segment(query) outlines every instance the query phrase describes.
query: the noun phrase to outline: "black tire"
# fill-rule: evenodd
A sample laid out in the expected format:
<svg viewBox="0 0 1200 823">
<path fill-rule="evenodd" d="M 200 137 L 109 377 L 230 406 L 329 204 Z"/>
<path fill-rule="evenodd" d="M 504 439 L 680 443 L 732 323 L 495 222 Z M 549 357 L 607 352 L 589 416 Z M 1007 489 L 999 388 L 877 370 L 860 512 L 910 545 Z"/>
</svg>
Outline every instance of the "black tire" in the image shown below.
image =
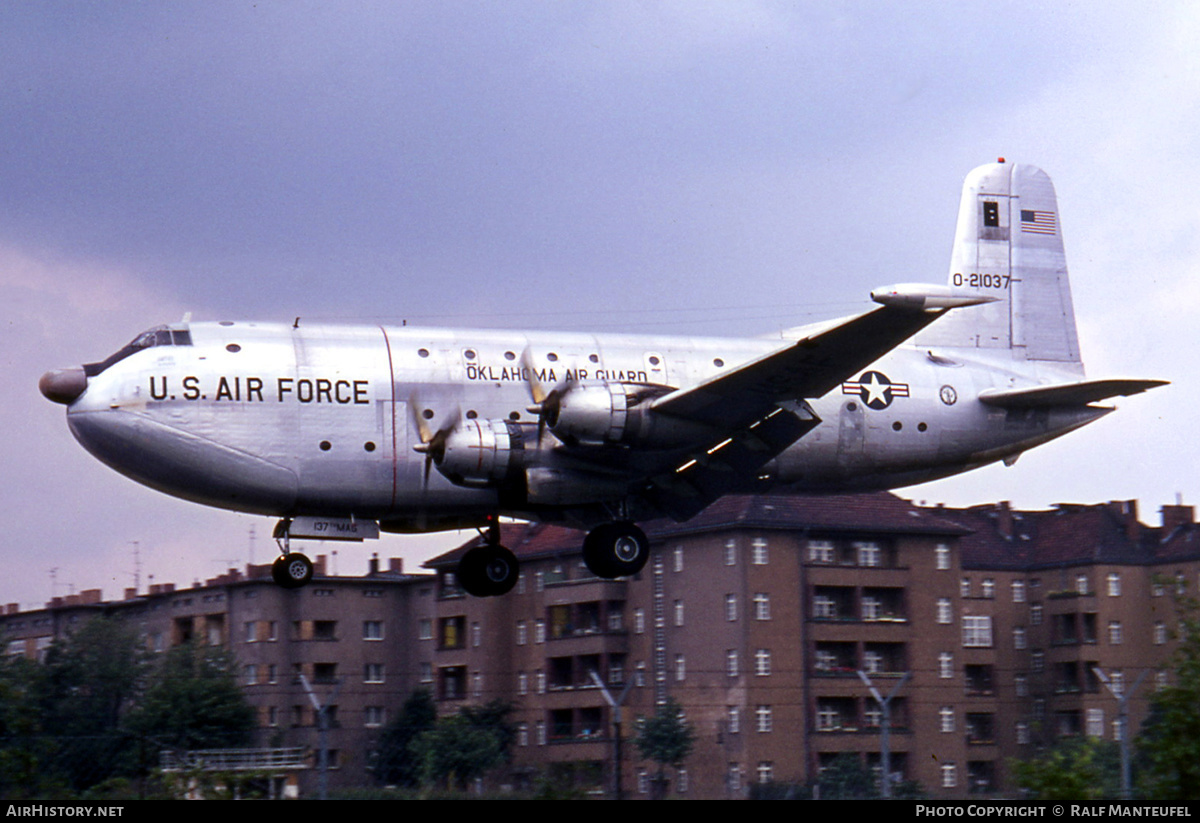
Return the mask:
<svg viewBox="0 0 1200 823">
<path fill-rule="evenodd" d="M 516 584 L 519 574 L 519 563 L 511 551 L 500 545 L 483 545 L 469 550 L 460 560 L 457 572 L 459 583 L 468 594 L 477 597 L 499 596 L 508 593 Z"/>
<path fill-rule="evenodd" d="M 312 562 L 302 553 L 288 553 L 277 558 L 272 565 L 272 576 L 275 583 L 284 589 L 296 589 L 304 587 L 312 580 L 314 570 Z"/>
<path fill-rule="evenodd" d="M 584 541 L 583 552 L 585 563 L 591 571 L 599 577 L 609 579 L 635 575 L 643 569 L 649 559 L 650 547 L 648 539 L 643 531 L 633 523 L 618 522 L 601 525 L 589 532 Z"/>
</svg>

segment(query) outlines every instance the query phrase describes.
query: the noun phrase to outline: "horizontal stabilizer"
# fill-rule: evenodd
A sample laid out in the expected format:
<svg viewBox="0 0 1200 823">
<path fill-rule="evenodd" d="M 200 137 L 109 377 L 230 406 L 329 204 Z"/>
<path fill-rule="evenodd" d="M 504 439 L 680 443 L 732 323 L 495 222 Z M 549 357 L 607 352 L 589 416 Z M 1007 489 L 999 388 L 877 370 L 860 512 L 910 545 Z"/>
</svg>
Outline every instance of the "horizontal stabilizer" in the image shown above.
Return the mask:
<svg viewBox="0 0 1200 823">
<path fill-rule="evenodd" d="M 988 389 L 980 393 L 979 400 L 989 405 L 1007 408 L 1022 408 L 1069 405 L 1084 405 L 1116 396 L 1127 396 L 1143 392 L 1166 384 L 1170 381 L 1126 379 L 1098 379 L 1061 384 L 1009 390 Z"/>
</svg>

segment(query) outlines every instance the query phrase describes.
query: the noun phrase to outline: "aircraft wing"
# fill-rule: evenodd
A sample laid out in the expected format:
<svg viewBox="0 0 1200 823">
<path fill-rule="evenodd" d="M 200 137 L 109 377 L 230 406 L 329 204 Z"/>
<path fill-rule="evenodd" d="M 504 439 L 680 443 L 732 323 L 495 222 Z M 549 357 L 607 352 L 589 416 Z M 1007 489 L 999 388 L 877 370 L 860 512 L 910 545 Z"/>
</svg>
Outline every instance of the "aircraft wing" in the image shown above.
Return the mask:
<svg viewBox="0 0 1200 823">
<path fill-rule="evenodd" d="M 1116 396 L 1127 396 L 1143 392 L 1169 383 L 1161 380 L 1111 379 L 1097 379 L 1053 385 L 1007 390 L 988 389 L 980 393 L 979 400 L 985 404 L 1006 408 L 1027 408 L 1066 405 L 1084 405 Z"/>
<path fill-rule="evenodd" d="M 655 400 L 650 408 L 656 413 L 678 417 L 730 432 L 745 428 L 764 418 L 781 402 L 822 396 L 941 316 L 947 309 L 927 310 L 885 305 L 859 315 L 832 322 L 810 331 L 796 342 L 690 388 L 674 391 Z"/>
</svg>

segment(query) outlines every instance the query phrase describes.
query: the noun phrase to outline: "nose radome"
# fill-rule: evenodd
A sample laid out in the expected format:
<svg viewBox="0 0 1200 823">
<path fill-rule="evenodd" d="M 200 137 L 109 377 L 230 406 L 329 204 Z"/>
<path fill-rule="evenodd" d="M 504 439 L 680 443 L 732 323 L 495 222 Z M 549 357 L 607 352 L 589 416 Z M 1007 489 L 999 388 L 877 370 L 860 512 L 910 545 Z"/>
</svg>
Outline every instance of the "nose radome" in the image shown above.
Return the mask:
<svg viewBox="0 0 1200 823">
<path fill-rule="evenodd" d="M 87 376 L 83 367 L 71 367 L 71 368 L 51 370 L 47 372 L 39 379 L 38 386 L 41 393 L 48 399 L 54 402 L 64 404 L 70 404 L 80 396 L 87 387 Z"/>
</svg>

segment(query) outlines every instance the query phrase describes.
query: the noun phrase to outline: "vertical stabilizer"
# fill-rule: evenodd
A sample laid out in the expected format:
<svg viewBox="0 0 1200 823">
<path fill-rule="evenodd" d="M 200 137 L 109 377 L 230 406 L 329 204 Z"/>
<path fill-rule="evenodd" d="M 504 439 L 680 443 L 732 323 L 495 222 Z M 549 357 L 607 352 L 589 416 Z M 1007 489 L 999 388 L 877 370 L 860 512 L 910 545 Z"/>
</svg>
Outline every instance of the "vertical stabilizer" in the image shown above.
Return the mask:
<svg viewBox="0 0 1200 823">
<path fill-rule="evenodd" d="M 1035 166 L 1008 164 L 1002 161 L 973 169 L 964 182 L 949 275 L 949 285 L 956 290 L 980 292 L 1000 299 L 996 302 L 954 311 L 921 333 L 914 342 L 924 346 L 1011 349 L 1017 359 L 1081 365 L 1056 194 L 1049 176 Z"/>
</svg>

